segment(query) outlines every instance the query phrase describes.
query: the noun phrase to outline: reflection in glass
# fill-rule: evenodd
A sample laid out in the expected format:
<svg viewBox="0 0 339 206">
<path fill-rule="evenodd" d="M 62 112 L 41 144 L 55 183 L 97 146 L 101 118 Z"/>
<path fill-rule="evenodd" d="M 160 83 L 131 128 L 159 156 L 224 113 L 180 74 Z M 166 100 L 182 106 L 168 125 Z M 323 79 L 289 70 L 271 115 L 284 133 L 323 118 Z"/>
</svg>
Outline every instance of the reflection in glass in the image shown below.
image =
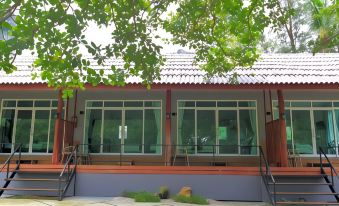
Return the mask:
<svg viewBox="0 0 339 206">
<path fill-rule="evenodd" d="M 103 148 L 103 152 L 112 153 L 120 153 L 121 145 L 121 139 L 118 138 L 122 136 L 121 135 L 118 127 L 122 125 L 122 111 L 120 110 L 104 110 L 104 116 L 103 135 L 103 144 L 104 144 Z"/>
<path fill-rule="evenodd" d="M 311 130 L 311 126 L 310 111 L 308 110 L 292 110 L 292 117 L 293 131 L 294 149 L 300 154 L 313 154 L 312 134 Z"/>
<path fill-rule="evenodd" d="M 15 110 L 11 109 L 3 109 L 2 112 L 0 133 L 1 135 L 1 142 L 0 153 L 11 153 L 12 143 L 13 128 L 14 124 Z"/>
<path fill-rule="evenodd" d="M 195 153 L 195 110 L 193 109 L 179 109 L 178 114 L 178 141 L 177 152 L 181 153 L 185 153 L 186 151 L 185 150 L 187 149 L 187 152 L 191 154 Z"/>
<path fill-rule="evenodd" d="M 48 152 L 51 153 L 53 152 L 54 138 L 55 121 L 57 117 L 57 111 L 56 109 L 52 109 L 51 112 L 50 129 L 49 139 L 49 143 Z"/>
<path fill-rule="evenodd" d="M 155 153 L 159 154 L 161 151 L 161 144 L 160 146 L 161 140 L 161 119 L 160 114 L 161 116 L 161 110 L 159 109 L 147 109 L 145 110 L 144 135 L 144 152 L 147 153 Z"/>
<path fill-rule="evenodd" d="M 124 146 L 124 152 L 127 153 L 141 153 L 142 151 L 142 147 L 143 127 L 143 111 L 141 110 L 126 110 L 125 113 L 125 128 L 123 132 L 123 134 L 124 140 L 123 138 Z"/>
<path fill-rule="evenodd" d="M 89 143 L 88 149 L 90 153 L 96 153 L 100 152 L 101 136 L 102 113 L 102 110 L 98 109 L 91 109 L 86 111 L 86 116 L 85 133 L 87 141 L 88 145 Z"/>
<path fill-rule="evenodd" d="M 239 110 L 240 133 L 240 153 L 243 154 L 250 155 L 257 154 L 257 148 L 255 147 L 251 147 L 257 145 L 257 132 L 256 127 L 257 129 L 256 116 L 256 110 Z"/>
<path fill-rule="evenodd" d="M 22 144 L 22 152 L 29 152 L 30 135 L 31 127 L 32 115 L 32 111 L 30 110 L 18 110 L 16 123 L 15 142 L 15 143 L 20 144 Z"/>
<path fill-rule="evenodd" d="M 238 154 L 238 137 L 237 116 L 237 111 L 235 110 L 220 110 L 219 113 L 219 127 L 218 131 L 219 145 L 219 153 L 222 154 Z"/>
<path fill-rule="evenodd" d="M 215 110 L 197 110 L 197 152 L 200 153 L 211 153 L 215 152 L 216 136 L 216 125 Z"/>
<path fill-rule="evenodd" d="M 35 113 L 34 130 L 32 148 L 32 152 L 45 152 L 47 151 L 48 133 L 49 123 L 49 119 L 50 111 L 48 110 L 36 110 Z"/>
<path fill-rule="evenodd" d="M 335 143 L 333 125 L 333 114 L 331 110 L 316 110 L 318 111 L 314 111 L 314 123 L 317 151 L 319 147 L 322 147 L 327 154 L 336 154 Z M 316 152 L 319 153 L 319 151 Z"/>
</svg>

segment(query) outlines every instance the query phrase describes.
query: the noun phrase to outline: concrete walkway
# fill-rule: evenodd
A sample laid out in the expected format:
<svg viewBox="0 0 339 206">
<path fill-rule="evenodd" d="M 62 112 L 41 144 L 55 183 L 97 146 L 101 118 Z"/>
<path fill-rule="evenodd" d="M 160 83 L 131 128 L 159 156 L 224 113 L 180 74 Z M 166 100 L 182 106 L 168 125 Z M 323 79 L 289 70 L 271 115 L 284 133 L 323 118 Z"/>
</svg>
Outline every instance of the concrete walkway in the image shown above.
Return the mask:
<svg viewBox="0 0 339 206">
<path fill-rule="evenodd" d="M 52 198 L 48 198 L 44 199 L 41 198 L 37 199 L 31 199 L 9 198 L 0 198 L 0 205 L 3 206 L 134 206 L 132 205 L 139 206 L 192 206 L 193 204 L 178 203 L 171 200 L 162 200 L 161 203 L 135 203 L 133 199 L 121 197 L 113 197 L 115 198 L 109 197 L 67 197 L 62 201 L 58 201 Z M 259 202 L 222 202 L 211 200 L 209 200 L 211 206 L 267 206 L 270 204 Z"/>
</svg>

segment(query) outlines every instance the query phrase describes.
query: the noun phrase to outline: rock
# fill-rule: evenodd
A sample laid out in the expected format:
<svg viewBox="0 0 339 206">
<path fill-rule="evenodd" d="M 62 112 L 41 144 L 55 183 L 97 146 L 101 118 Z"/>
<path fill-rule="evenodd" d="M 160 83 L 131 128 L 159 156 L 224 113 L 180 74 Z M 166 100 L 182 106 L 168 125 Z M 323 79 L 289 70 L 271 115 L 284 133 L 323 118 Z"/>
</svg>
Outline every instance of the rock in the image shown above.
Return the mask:
<svg viewBox="0 0 339 206">
<path fill-rule="evenodd" d="M 179 193 L 179 195 L 181 195 L 187 197 L 191 197 L 192 195 L 192 191 L 191 187 L 182 187 Z"/>
</svg>

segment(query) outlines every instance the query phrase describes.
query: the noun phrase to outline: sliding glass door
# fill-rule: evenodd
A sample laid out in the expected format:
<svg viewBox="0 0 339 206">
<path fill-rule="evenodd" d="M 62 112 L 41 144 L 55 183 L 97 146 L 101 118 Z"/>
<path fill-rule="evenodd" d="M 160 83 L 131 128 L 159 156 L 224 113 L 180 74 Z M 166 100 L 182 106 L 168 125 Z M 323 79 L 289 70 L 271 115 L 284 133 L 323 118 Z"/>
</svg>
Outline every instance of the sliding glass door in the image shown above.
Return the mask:
<svg viewBox="0 0 339 206">
<path fill-rule="evenodd" d="M 119 153 L 138 154 L 142 153 L 153 154 L 161 154 L 162 130 L 162 119 L 161 101 L 118 101 L 104 100 L 102 101 L 87 101 L 86 106 L 85 131 L 85 146 L 88 145 L 88 149 L 90 153 Z"/>
</svg>

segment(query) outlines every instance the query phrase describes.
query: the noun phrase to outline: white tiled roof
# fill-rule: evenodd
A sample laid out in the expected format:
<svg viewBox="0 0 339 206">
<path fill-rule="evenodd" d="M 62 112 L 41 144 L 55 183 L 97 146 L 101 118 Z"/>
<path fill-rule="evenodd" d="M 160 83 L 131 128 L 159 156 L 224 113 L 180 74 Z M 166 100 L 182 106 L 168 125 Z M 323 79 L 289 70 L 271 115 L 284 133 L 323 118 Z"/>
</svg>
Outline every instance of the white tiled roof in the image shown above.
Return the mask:
<svg viewBox="0 0 339 206">
<path fill-rule="evenodd" d="M 265 54 L 250 68 L 237 68 L 233 71 L 238 74 L 238 83 L 241 84 L 326 84 L 334 84 L 339 83 L 339 54 L 328 53 L 326 54 Z M 166 56 L 167 61 L 161 70 L 161 79 L 154 82 L 156 84 L 229 84 L 229 80 L 232 74 L 227 72 L 223 77 L 216 77 L 207 79 L 204 71 L 200 70 L 198 66 L 193 65 L 193 54 L 170 54 Z M 0 73 L 0 84 L 25 84 L 44 83 L 41 79 L 32 80 L 31 75 L 32 69 L 29 67 L 33 61 L 33 57 L 18 57 L 15 63 L 19 70 L 7 75 L 2 70 Z M 105 73 L 109 73 L 109 66 L 114 64 L 118 67 L 122 67 L 123 62 L 120 60 L 110 60 L 106 62 Z M 129 77 L 126 83 L 133 84 L 140 83 L 140 78 L 136 77 Z M 103 69 L 97 65 L 94 60 L 90 58 L 91 64 L 96 69 Z"/>
</svg>

